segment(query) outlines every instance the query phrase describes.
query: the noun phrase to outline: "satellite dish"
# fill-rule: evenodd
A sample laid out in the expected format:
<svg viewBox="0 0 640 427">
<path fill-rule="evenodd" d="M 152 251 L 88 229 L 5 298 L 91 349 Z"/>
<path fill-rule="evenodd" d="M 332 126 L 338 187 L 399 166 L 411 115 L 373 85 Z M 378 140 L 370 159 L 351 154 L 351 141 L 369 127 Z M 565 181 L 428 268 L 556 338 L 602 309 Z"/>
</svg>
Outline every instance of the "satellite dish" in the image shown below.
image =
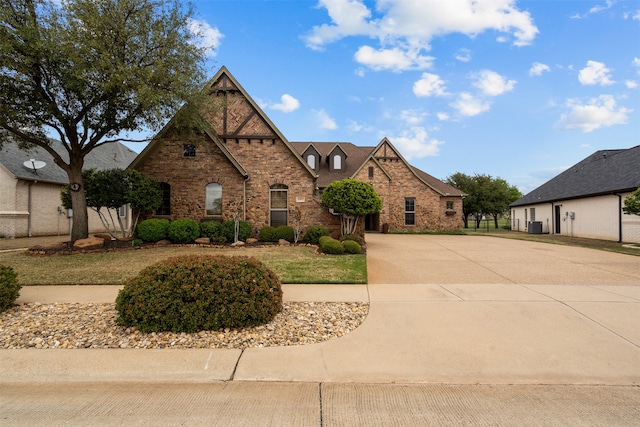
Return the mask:
<svg viewBox="0 0 640 427">
<path fill-rule="evenodd" d="M 37 170 L 41 169 L 46 166 L 46 162 L 33 159 L 31 159 L 26 161 L 22 164 L 27 168 L 33 170 L 36 175 L 37 175 Z"/>
</svg>

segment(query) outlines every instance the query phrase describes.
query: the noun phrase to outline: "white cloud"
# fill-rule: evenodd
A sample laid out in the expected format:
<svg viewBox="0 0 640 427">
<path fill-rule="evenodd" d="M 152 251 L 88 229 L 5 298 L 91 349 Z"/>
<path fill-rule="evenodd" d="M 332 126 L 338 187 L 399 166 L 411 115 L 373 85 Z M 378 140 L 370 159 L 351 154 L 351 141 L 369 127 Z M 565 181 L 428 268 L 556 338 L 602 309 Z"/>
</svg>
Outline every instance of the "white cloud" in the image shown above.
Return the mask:
<svg viewBox="0 0 640 427">
<path fill-rule="evenodd" d="M 626 80 L 625 83 L 626 87 L 630 89 L 636 89 L 638 86 L 638 82 L 633 80 Z"/>
<path fill-rule="evenodd" d="M 413 86 L 413 91 L 415 95 L 419 97 L 440 96 L 446 96 L 447 94 L 446 90 L 445 83 L 438 75 L 429 73 L 423 73 L 421 79 L 415 82 Z"/>
<path fill-rule="evenodd" d="M 407 125 L 414 126 L 422 122 L 427 114 L 421 111 L 413 110 L 402 110 L 400 113 L 400 119 L 406 123 Z"/>
<path fill-rule="evenodd" d="M 586 67 L 580 70 L 578 78 L 581 84 L 586 85 L 599 85 L 603 86 L 610 85 L 614 83 L 610 78 L 610 72 L 611 70 L 606 67 L 605 64 L 600 62 L 589 60 L 587 63 Z"/>
<path fill-rule="evenodd" d="M 429 67 L 433 59 L 421 53 L 430 50 L 430 42 L 435 37 L 455 33 L 460 33 L 472 37 L 489 30 L 497 31 L 507 35 L 517 47 L 531 44 L 538 32 L 529 12 L 519 10 L 516 5 L 516 0 L 497 0 L 480 2 L 471 0 L 423 1 L 387 0 L 377 0 L 375 7 L 376 17 L 363 0 L 319 0 L 319 7 L 327 10 L 331 23 L 314 26 L 304 38 L 307 46 L 313 49 L 319 49 L 342 38 L 353 36 L 363 36 L 378 40 L 379 47 L 361 46 L 355 56 L 357 61 L 376 70 L 390 69 L 396 71 L 411 69 L 424 69 Z"/>
<path fill-rule="evenodd" d="M 334 130 L 338 127 L 334 119 L 330 117 L 328 113 L 323 109 L 318 110 L 313 110 L 314 114 L 315 114 L 316 120 L 320 128 L 330 130 Z"/>
<path fill-rule="evenodd" d="M 620 124 L 624 124 L 628 121 L 628 116 L 633 110 L 617 106 L 614 97 L 610 95 L 602 95 L 597 98 L 592 98 L 585 104 L 578 99 L 569 99 L 566 104 L 569 109 L 568 113 L 562 114 L 560 120 L 556 123 L 556 127 L 563 129 L 574 130 L 580 130 L 587 133 L 602 127 L 608 127 Z"/>
<path fill-rule="evenodd" d="M 450 118 L 449 114 L 445 112 L 438 112 L 436 115 L 437 118 L 441 121 L 448 121 Z"/>
<path fill-rule="evenodd" d="M 551 68 L 547 65 L 539 62 L 535 62 L 529 70 L 529 75 L 532 76 L 539 76 L 543 74 L 545 72 L 549 72 Z"/>
<path fill-rule="evenodd" d="M 640 58 L 634 57 L 634 60 L 632 62 L 632 66 L 636 67 L 638 70 L 638 74 L 640 74 Z"/>
<path fill-rule="evenodd" d="M 224 36 L 217 28 L 212 27 L 205 21 L 201 21 L 193 19 L 190 19 L 188 23 L 189 29 L 190 31 L 196 38 L 195 44 L 199 47 L 205 49 L 207 55 L 215 56 L 216 52 L 215 50 L 219 47 L 221 40 Z"/>
<path fill-rule="evenodd" d="M 455 56 L 455 57 L 458 61 L 465 62 L 469 62 L 471 59 L 471 52 L 469 49 L 463 48 L 459 50 L 459 51 Z"/>
<path fill-rule="evenodd" d="M 300 103 L 297 99 L 292 96 L 288 94 L 283 94 L 281 97 L 281 103 L 275 104 L 269 106 L 270 109 L 277 110 L 287 113 L 294 111 L 300 107 Z"/>
<path fill-rule="evenodd" d="M 389 49 L 375 49 L 369 46 L 361 46 L 355 54 L 354 57 L 357 62 L 367 66 L 375 71 L 390 70 L 395 72 L 399 72 L 409 70 L 418 70 L 431 68 L 434 58 L 430 56 L 422 55 L 419 50 L 404 50 L 397 47 Z"/>
<path fill-rule="evenodd" d="M 483 70 L 476 74 L 476 81 L 473 85 L 481 90 L 486 95 L 493 96 L 497 96 L 513 90 L 517 81 L 513 80 L 506 80 L 505 77 L 495 72 L 488 70 Z"/>
<path fill-rule="evenodd" d="M 475 97 L 469 93 L 465 92 L 461 92 L 458 96 L 457 100 L 450 104 L 453 108 L 457 110 L 461 115 L 466 116 L 475 116 L 480 114 L 490 109 L 490 103 L 483 100 Z"/>
<path fill-rule="evenodd" d="M 615 0 L 606 0 L 606 4 L 604 5 L 597 5 L 590 8 L 589 11 L 583 14 L 577 13 L 572 16 L 571 15 L 571 19 L 583 19 L 589 16 L 589 15 L 598 13 L 604 10 L 606 10 L 610 8 L 615 4 Z"/>
<path fill-rule="evenodd" d="M 398 147 L 400 151 L 407 160 L 418 159 L 430 156 L 437 156 L 439 153 L 439 146 L 445 143 L 433 138 L 429 139 L 428 134 L 425 128 L 416 126 L 402 132 L 398 135 L 389 135 L 389 139 L 394 145 Z"/>
</svg>

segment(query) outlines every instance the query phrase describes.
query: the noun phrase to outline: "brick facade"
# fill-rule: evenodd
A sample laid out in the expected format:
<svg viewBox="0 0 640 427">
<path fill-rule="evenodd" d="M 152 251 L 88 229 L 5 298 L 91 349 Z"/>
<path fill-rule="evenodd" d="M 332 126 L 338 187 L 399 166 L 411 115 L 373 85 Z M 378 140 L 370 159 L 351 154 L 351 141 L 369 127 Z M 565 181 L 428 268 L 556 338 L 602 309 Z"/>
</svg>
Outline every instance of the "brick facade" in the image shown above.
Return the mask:
<svg viewBox="0 0 640 427">
<path fill-rule="evenodd" d="M 191 218 L 200 221 L 208 219 L 205 210 L 206 185 L 215 182 L 222 186 L 222 216 L 222 220 L 230 219 L 236 211 L 241 210 L 243 219 L 249 222 L 256 233 L 262 226 L 270 225 L 270 188 L 278 183 L 287 187 L 289 213 L 297 208 L 301 210 L 303 228 L 320 224 L 328 228 L 333 235 L 339 234 L 339 219 L 320 205 L 320 193 L 326 182 L 319 179 L 322 170 L 316 165 L 315 170 L 307 165 L 294 143 L 290 144 L 226 69 L 222 68 L 209 84 L 209 110 L 203 112 L 206 122 L 199 131 L 189 134 L 177 134 L 169 128 L 163 130 L 130 166 L 155 180 L 170 185 L 170 219 Z M 352 156 L 340 147 L 345 154 L 345 163 L 352 162 L 343 173 L 359 172 L 343 177 L 338 171 L 330 170 L 329 181 L 349 177 L 371 183 L 384 201 L 375 228 L 380 230 L 383 224 L 388 224 L 391 230 L 431 230 L 458 229 L 462 227 L 460 215 L 446 215 L 446 201 L 453 201 L 457 212 L 461 213 L 461 192 L 447 198 L 424 182 L 385 139 L 375 154 L 351 145 Z M 404 225 L 404 197 L 416 197 L 416 225 L 409 227 Z M 195 145 L 195 156 L 185 157 L 182 150 L 185 144 Z M 329 168 L 325 158 L 320 157 L 322 167 Z M 364 231 L 365 225 L 362 220 L 359 227 Z"/>
</svg>

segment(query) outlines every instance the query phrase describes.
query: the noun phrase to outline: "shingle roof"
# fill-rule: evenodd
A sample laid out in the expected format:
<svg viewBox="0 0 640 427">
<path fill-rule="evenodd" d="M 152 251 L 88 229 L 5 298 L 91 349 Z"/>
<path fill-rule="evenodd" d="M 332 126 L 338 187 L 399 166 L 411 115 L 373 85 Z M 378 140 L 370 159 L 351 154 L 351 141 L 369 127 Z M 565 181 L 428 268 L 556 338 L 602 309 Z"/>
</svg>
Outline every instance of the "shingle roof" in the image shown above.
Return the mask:
<svg viewBox="0 0 640 427">
<path fill-rule="evenodd" d="M 509 206 L 518 206 L 562 200 L 588 197 L 619 192 L 625 192 L 634 190 L 640 186 L 640 145 L 629 149 L 601 150 L 596 152 L 529 193 Z"/>
<path fill-rule="evenodd" d="M 318 187 L 324 188 L 335 181 L 352 177 L 374 151 L 377 147 L 367 146 L 357 146 L 348 142 L 292 142 L 291 144 L 301 156 L 311 144 L 318 151 L 321 157 L 319 170 Z M 465 193 L 454 187 L 449 185 L 438 179 L 417 168 L 410 166 L 416 175 L 430 186 L 443 195 L 460 196 L 464 196 Z M 333 150 L 337 144 L 347 154 L 347 158 L 344 170 L 331 172 L 329 169 L 329 164 L 326 160 L 328 154 Z"/>
<path fill-rule="evenodd" d="M 14 143 L 5 142 L 0 150 L 0 164 L 11 174 L 18 179 L 63 184 L 69 183 L 66 172 L 53 162 L 53 158 L 48 152 L 39 147 L 34 147 L 26 151 L 21 149 Z M 108 169 L 117 168 L 125 169 L 137 154 L 129 148 L 118 142 L 114 142 L 99 146 L 91 151 L 85 158 L 84 168 Z M 24 162 L 32 159 L 42 161 L 47 164 L 36 172 L 31 168 L 24 167 Z M 60 141 L 52 140 L 52 147 L 67 161 L 68 154 Z"/>
<path fill-rule="evenodd" d="M 311 143 L 320 154 L 320 160 L 317 184 L 321 189 L 336 181 L 352 177 L 358 169 L 364 162 L 371 153 L 375 147 L 362 147 L 346 142 L 312 142 L 290 142 L 292 146 L 301 156 Z M 329 168 L 329 164 L 326 159 L 329 154 L 336 146 L 337 144 L 343 150 L 347 157 L 344 170 L 331 172 Z"/>
</svg>

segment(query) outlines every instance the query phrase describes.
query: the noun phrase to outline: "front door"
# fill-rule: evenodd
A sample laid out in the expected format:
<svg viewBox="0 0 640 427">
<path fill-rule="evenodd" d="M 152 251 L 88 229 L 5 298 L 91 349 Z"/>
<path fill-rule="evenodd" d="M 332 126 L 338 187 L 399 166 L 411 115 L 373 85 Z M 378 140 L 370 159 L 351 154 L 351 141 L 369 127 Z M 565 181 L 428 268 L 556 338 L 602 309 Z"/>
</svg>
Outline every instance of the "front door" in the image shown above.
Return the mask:
<svg viewBox="0 0 640 427">
<path fill-rule="evenodd" d="M 379 221 L 379 213 L 374 213 L 376 214 L 369 214 L 365 216 L 365 231 L 380 231 L 379 226 L 380 228 Z"/>
</svg>

